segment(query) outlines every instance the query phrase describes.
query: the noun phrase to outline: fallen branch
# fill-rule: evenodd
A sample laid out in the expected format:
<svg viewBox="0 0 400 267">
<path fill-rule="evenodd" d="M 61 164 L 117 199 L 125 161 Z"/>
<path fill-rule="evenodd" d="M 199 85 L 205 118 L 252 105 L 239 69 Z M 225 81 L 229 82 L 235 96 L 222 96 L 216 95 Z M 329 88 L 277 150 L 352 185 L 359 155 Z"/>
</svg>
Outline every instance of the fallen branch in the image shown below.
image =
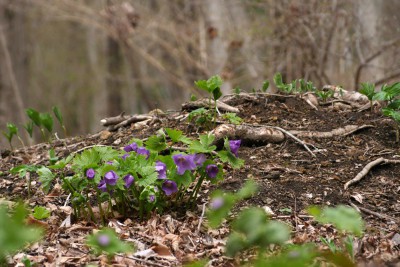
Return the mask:
<svg viewBox="0 0 400 267">
<path fill-rule="evenodd" d="M 220 143 L 226 136 L 230 139 L 240 138 L 243 142 L 248 143 L 255 144 L 278 143 L 282 142 L 285 138 L 284 134 L 281 131 L 267 127 L 256 127 L 245 125 L 222 124 L 216 127 L 212 132 L 215 136 L 215 140 L 214 143 Z"/>
<path fill-rule="evenodd" d="M 351 202 L 348 203 L 354 208 L 363 212 L 377 217 L 381 219 L 389 220 L 398 223 L 398 220 L 396 218 L 383 214 L 373 211 L 363 207 L 360 207 Z"/>
<path fill-rule="evenodd" d="M 365 176 L 366 176 L 371 169 L 373 167 L 383 163 L 386 164 L 390 163 L 395 164 L 399 164 L 400 162 L 400 160 L 394 160 L 386 159 L 382 157 L 379 158 L 367 164 L 353 179 L 349 181 L 344 185 L 344 189 L 347 190 L 348 187 L 353 184 L 359 181 Z"/>
<path fill-rule="evenodd" d="M 103 119 L 100 121 L 102 125 L 106 127 L 106 126 L 115 125 L 120 123 L 130 118 L 132 116 L 124 115 L 124 113 L 123 111 L 120 115 L 113 117 L 111 117 Z"/>
<path fill-rule="evenodd" d="M 192 110 L 203 107 L 209 108 L 213 108 L 214 102 L 209 100 L 210 99 L 201 99 L 199 100 L 193 101 L 185 103 L 182 105 L 182 109 L 185 110 Z M 238 113 L 240 112 L 238 108 L 234 107 L 231 106 L 220 101 L 217 101 L 217 107 L 219 110 L 223 110 L 229 112 Z"/>
<path fill-rule="evenodd" d="M 119 128 L 127 126 L 133 123 L 149 120 L 153 119 L 155 117 L 148 115 L 134 115 L 123 121 L 115 125 L 110 125 L 107 129 L 107 130 L 112 131 L 114 131 L 118 129 Z"/>
<path fill-rule="evenodd" d="M 299 137 L 318 138 L 331 138 L 335 136 L 346 136 L 351 134 L 362 129 L 374 127 L 376 126 L 371 125 L 364 125 L 360 126 L 356 125 L 347 125 L 347 126 L 340 128 L 334 129 L 331 131 L 327 132 L 307 131 L 300 131 L 294 130 L 290 131 L 290 133 Z"/>
</svg>

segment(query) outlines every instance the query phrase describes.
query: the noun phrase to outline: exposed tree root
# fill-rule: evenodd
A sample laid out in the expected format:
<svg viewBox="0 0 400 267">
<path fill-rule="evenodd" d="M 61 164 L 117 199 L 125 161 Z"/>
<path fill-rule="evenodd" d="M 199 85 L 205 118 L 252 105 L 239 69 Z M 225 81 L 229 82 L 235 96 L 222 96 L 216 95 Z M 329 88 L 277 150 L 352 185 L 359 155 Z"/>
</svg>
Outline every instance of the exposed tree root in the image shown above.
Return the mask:
<svg viewBox="0 0 400 267">
<path fill-rule="evenodd" d="M 149 120 L 150 120 L 156 117 L 149 115 L 134 115 L 130 116 L 121 114 L 121 115 L 114 117 L 106 118 L 101 120 L 101 122 L 104 126 L 108 126 L 107 130 L 110 131 L 114 131 L 121 127 L 124 127 L 129 125 L 133 123 Z"/>
<path fill-rule="evenodd" d="M 282 131 L 267 127 L 254 127 L 246 125 L 223 124 L 218 126 L 212 131 L 215 136 L 215 142 L 218 143 L 223 140 L 224 137 L 227 137 L 231 139 L 239 138 L 245 142 L 255 144 L 278 143 L 284 141 L 285 137 Z"/>
<path fill-rule="evenodd" d="M 367 175 L 371 168 L 372 168 L 375 166 L 383 163 L 386 164 L 390 163 L 395 164 L 399 164 L 400 162 L 400 160 L 394 160 L 386 159 L 382 157 L 379 158 L 367 164 L 353 179 L 349 181 L 344 185 L 344 189 L 347 190 L 348 187 L 353 184 L 359 181 L 365 176 Z"/>
<path fill-rule="evenodd" d="M 383 219 L 399 223 L 399 219 L 398 221 L 396 218 L 383 214 L 373 211 L 363 207 L 360 207 L 351 202 L 349 204 L 354 208 L 368 214 L 372 215 L 381 219 Z"/>
<path fill-rule="evenodd" d="M 214 104 L 214 101 L 210 101 L 209 99 L 199 99 L 199 100 L 188 102 L 183 104 L 182 107 L 183 110 L 191 110 L 203 107 L 208 108 L 212 108 Z M 228 112 L 239 113 L 240 111 L 238 108 L 231 106 L 220 101 L 217 101 L 217 107 L 219 110 L 223 110 Z"/>
<path fill-rule="evenodd" d="M 331 138 L 335 136 L 346 136 L 351 134 L 359 130 L 372 127 L 376 127 L 372 125 L 360 125 L 362 126 L 356 125 L 348 125 L 341 128 L 334 129 L 331 131 L 327 132 L 307 131 L 303 131 L 291 130 L 290 133 L 299 137 L 318 138 Z"/>
</svg>

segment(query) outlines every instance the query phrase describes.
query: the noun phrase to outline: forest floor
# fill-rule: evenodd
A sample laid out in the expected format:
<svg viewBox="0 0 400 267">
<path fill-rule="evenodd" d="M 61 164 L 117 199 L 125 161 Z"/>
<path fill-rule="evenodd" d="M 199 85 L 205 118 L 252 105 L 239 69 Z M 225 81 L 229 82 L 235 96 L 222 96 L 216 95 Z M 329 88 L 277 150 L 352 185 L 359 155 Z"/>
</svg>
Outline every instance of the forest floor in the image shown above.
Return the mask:
<svg viewBox="0 0 400 267">
<path fill-rule="evenodd" d="M 353 178 L 369 163 L 381 157 L 392 160 L 400 158 L 399 144 L 395 142 L 395 134 L 392 122 L 378 111 L 336 110 L 333 104 L 319 106 L 317 110 L 298 97 L 260 94 L 255 97 L 247 98 L 239 96 L 230 99 L 229 104 L 239 109 L 238 115 L 246 125 L 279 127 L 287 131 L 305 131 L 326 132 L 352 125 L 367 127 L 345 134 L 331 134 L 324 136 L 297 137 L 312 150 L 314 156 L 300 143 L 287 134 L 282 142 L 272 143 L 243 141 L 238 156 L 245 161 L 244 167 L 238 170 L 226 169 L 225 179 L 219 184 L 206 186 L 199 198 L 197 208 L 185 212 L 173 211 L 160 215 L 153 215 L 149 220 L 141 221 L 135 218 L 109 220 L 108 226 L 114 228 L 122 239 L 137 244 L 137 254 L 114 257 L 112 266 L 178 266 L 195 259 L 208 258 L 210 266 L 238 266 L 240 259 L 231 259 L 224 256 L 223 245 L 230 229 L 226 223 L 218 231 L 205 228 L 206 219 L 202 214 L 204 204 L 209 200 L 208 195 L 215 188 L 231 191 L 238 190 L 250 176 L 258 183 L 259 189 L 255 196 L 240 203 L 235 210 L 251 205 L 270 208 L 273 212 L 272 218 L 285 222 L 292 227 L 292 243 L 314 242 L 323 249 L 328 249 L 321 242 L 320 237 L 330 238 L 339 243 L 341 236 L 332 226 L 313 223 L 305 209 L 311 205 L 332 206 L 340 204 L 358 206 L 366 225 L 365 234 L 354 242 L 358 266 L 400 266 L 400 197 L 400 164 L 390 163 L 375 166 L 358 182 L 345 189 L 344 185 Z M 92 222 L 72 218 L 70 224 L 65 222 L 72 210 L 66 205 L 67 195 L 55 187 L 46 197 L 40 189 L 34 189 L 29 200 L 25 180 L 9 173 L 10 169 L 21 164 L 35 164 L 48 165 L 50 145 L 44 143 L 13 151 L 1 151 L 0 168 L 0 199 L 12 201 L 22 197 L 32 207 L 39 204 L 51 210 L 51 216 L 39 223 L 47 229 L 44 239 L 14 256 L 10 261 L 21 266 L 21 258 L 25 256 L 40 266 L 81 266 L 89 264 L 106 266 L 106 258 L 93 256 L 85 244 L 85 237 L 100 227 Z M 100 134 L 70 138 L 53 142 L 56 155 L 60 158 L 93 145 L 108 145 L 120 148 L 127 144 L 132 137 L 143 138 L 150 136 L 164 126 L 182 130 L 189 136 L 198 136 L 199 128 L 181 119 L 189 112 L 182 110 L 160 116 L 155 123 L 144 125 L 132 124 L 112 132 L 104 131 Z M 36 174 L 31 175 L 35 185 Z"/>
</svg>

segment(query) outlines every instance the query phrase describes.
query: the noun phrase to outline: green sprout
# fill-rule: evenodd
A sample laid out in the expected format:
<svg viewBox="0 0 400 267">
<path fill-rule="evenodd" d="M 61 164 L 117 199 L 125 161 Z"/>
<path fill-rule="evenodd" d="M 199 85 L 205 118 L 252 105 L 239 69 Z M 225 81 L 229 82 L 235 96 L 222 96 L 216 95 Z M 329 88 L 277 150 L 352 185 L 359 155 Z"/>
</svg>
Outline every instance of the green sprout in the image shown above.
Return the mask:
<svg viewBox="0 0 400 267">
<path fill-rule="evenodd" d="M 316 90 L 315 93 L 318 97 L 322 99 L 323 102 L 326 102 L 328 98 L 330 98 L 334 96 L 334 91 L 329 89 L 327 90 Z"/>
<path fill-rule="evenodd" d="M 373 100 L 374 98 L 377 93 L 376 91 L 375 93 L 375 85 L 371 83 L 361 83 L 361 88 L 359 91 L 359 92 L 367 97 L 370 102 L 370 108 L 372 113 L 373 108 L 373 104 L 372 106 Z"/>
<path fill-rule="evenodd" d="M 9 143 L 11 151 L 12 149 L 13 151 L 12 143 L 12 139 L 14 135 L 17 136 L 17 137 L 23 146 L 25 146 L 24 143 L 18 134 L 18 129 L 15 124 L 11 123 L 7 123 L 6 128 L 7 126 L 7 132 L 2 132 L 3 134 L 7 139 Z"/>
<path fill-rule="evenodd" d="M 63 117 L 60 110 L 57 106 L 54 106 L 52 109 L 54 114 L 58 121 L 64 132 L 64 136 L 66 137 L 67 136 L 67 132 L 64 122 Z"/>
<path fill-rule="evenodd" d="M 217 100 L 222 96 L 221 87 L 223 82 L 220 76 L 218 75 L 214 75 L 216 76 L 213 76 L 207 80 L 200 80 L 195 82 L 195 84 L 198 88 L 203 90 L 209 93 L 210 97 L 210 102 L 212 98 L 214 101 L 214 108 L 213 121 L 215 124 L 217 115 L 218 113 L 219 115 L 219 111 L 217 107 Z"/>
</svg>

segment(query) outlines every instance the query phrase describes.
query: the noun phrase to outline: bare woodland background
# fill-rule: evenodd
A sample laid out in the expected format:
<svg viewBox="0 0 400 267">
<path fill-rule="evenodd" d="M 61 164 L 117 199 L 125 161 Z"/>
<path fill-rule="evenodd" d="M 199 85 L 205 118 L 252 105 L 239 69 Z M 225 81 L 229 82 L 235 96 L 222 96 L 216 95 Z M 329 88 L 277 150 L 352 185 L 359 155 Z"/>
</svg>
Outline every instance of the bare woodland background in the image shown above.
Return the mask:
<svg viewBox="0 0 400 267">
<path fill-rule="evenodd" d="M 271 80 L 275 72 L 280 71 L 286 80 L 305 78 L 313 81 L 318 87 L 327 84 L 338 84 L 347 89 L 356 90 L 360 82 L 371 81 L 378 85 L 398 80 L 400 76 L 400 19 L 397 15 L 400 8 L 400 1 L 394 0 L 278 0 L 125 0 L 121 1 L 99 0 L 0 0 L 0 130 L 4 130 L 7 121 L 21 125 L 27 121 L 24 109 L 32 107 L 42 112 L 49 111 L 54 104 L 62 110 L 70 135 L 84 134 L 100 130 L 100 118 L 117 115 L 123 111 L 130 113 L 143 113 L 155 108 L 168 109 L 179 109 L 182 102 L 188 100 L 191 93 L 200 94 L 193 86 L 193 80 L 205 79 L 214 74 L 220 74 L 225 81 L 223 91 L 228 94 L 235 86 L 249 91 L 253 88 L 260 88 L 265 79 Z M 5 139 L 1 137 L 0 148 L 6 144 Z"/>
</svg>

